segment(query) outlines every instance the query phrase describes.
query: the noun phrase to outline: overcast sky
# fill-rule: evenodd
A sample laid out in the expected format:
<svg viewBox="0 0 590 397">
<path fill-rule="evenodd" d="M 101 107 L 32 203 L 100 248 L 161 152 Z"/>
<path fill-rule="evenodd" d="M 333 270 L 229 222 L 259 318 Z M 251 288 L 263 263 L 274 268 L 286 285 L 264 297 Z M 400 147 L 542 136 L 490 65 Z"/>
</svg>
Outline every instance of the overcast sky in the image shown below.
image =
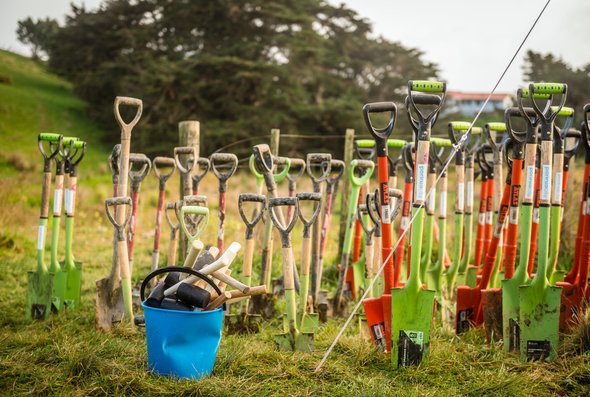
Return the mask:
<svg viewBox="0 0 590 397">
<path fill-rule="evenodd" d="M 422 50 L 427 60 L 437 63 L 441 69 L 443 78 L 448 81 L 450 89 L 469 91 L 489 91 L 500 74 L 544 4 L 545 0 L 330 0 L 334 3 L 343 2 L 373 23 L 376 34 Z M 553 0 L 527 42 L 521 54 L 504 79 L 499 90 L 512 91 L 521 83 L 524 49 L 554 53 L 577 67 L 590 62 L 590 18 L 590 0 Z M 63 21 L 63 15 L 68 12 L 70 3 L 84 4 L 90 9 L 95 8 L 102 0 L 0 0 L 0 47 L 21 53 L 28 53 L 27 48 L 17 41 L 15 32 L 18 20 L 31 16 L 35 18 L 52 17 Z M 420 78 L 420 76 L 408 76 L 408 78 Z"/>
</svg>

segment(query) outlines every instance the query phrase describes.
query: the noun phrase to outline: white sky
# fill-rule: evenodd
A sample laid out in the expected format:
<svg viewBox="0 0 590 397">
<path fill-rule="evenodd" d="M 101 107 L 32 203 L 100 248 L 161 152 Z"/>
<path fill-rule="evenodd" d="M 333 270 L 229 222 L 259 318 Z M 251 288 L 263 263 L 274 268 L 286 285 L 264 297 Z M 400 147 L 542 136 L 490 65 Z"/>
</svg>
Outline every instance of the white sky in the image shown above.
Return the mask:
<svg viewBox="0 0 590 397">
<path fill-rule="evenodd" d="M 547 0 L 330 0 L 335 4 L 343 2 L 373 23 L 375 33 L 391 40 L 399 41 L 406 46 L 417 47 L 423 51 L 427 60 L 437 63 L 441 67 L 442 77 L 449 82 L 449 89 L 471 91 L 489 91 L 495 82 L 542 7 Z M 590 0 L 552 0 L 519 56 L 499 87 L 500 91 L 513 91 L 522 79 L 522 56 L 526 49 L 557 54 L 576 67 L 590 62 L 590 18 Z M 95 8 L 101 0 L 0 0 L 0 48 L 27 54 L 27 48 L 17 41 L 15 32 L 18 20 L 31 16 L 35 18 L 53 17 L 63 21 L 63 15 L 68 12 L 70 3 L 84 4 L 90 9 Z M 420 76 L 408 76 L 408 78 L 420 78 Z"/>
</svg>

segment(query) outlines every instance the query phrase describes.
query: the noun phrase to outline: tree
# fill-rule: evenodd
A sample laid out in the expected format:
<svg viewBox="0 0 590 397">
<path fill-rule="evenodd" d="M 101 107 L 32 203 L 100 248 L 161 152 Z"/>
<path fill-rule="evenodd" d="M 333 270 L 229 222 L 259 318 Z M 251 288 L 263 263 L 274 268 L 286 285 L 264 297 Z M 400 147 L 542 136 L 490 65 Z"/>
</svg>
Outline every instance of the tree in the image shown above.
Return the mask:
<svg viewBox="0 0 590 397">
<path fill-rule="evenodd" d="M 568 85 L 567 101 L 566 105 L 574 108 L 576 112 L 576 127 L 582 120 L 581 110 L 583 106 L 590 101 L 590 86 L 587 84 L 590 77 L 590 63 L 586 64 L 579 68 L 575 68 L 568 64 L 562 59 L 551 54 L 543 54 L 528 50 L 525 59 L 525 63 L 523 67 L 524 75 L 525 80 L 530 81 L 562 82 Z"/>
<path fill-rule="evenodd" d="M 384 39 L 373 37 L 371 24 L 343 5 L 335 6 L 321 0 L 253 0 L 246 2 L 235 0 L 200 2 L 175 0 L 108 0 L 92 13 L 73 5 L 71 13 L 57 33 L 49 54 L 50 67 L 73 82 L 76 92 L 89 102 L 93 117 L 110 127 L 115 127 L 110 106 L 115 95 L 136 96 L 143 99 L 145 108 L 140 133 L 134 141 L 140 150 L 153 154 L 168 151 L 176 144 L 178 121 L 186 119 L 199 119 L 206 138 L 201 145 L 205 154 L 235 140 L 266 134 L 272 128 L 281 128 L 282 132 L 343 134 L 346 127 L 364 131 L 360 109 L 365 102 L 388 99 L 402 102 L 407 79 L 437 77 L 437 66 L 423 61 L 421 52 Z M 325 150 L 340 153 L 343 144 L 315 139 L 301 142 L 299 153 L 292 144 L 284 153 L 294 155 L 313 150 Z M 241 156 L 249 152 L 248 145 L 243 145 Z"/>
<path fill-rule="evenodd" d="M 32 57 L 35 61 L 36 60 L 46 57 L 51 46 L 54 38 L 59 28 L 57 21 L 49 18 L 33 21 L 30 17 L 18 22 L 17 32 L 17 37 L 22 43 L 31 47 Z"/>
</svg>

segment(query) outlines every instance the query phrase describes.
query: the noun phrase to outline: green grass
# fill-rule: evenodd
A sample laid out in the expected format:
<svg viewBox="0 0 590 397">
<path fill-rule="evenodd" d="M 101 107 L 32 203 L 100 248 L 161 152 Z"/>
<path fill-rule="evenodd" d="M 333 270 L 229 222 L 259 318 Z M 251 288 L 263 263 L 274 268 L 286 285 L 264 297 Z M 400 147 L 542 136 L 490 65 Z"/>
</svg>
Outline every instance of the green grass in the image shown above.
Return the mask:
<svg viewBox="0 0 590 397">
<path fill-rule="evenodd" d="M 436 327 L 431 343 L 431 361 L 417 368 L 393 371 L 386 357 L 375 352 L 367 341 L 362 339 L 356 325 L 347 331 L 320 372 L 313 371 L 344 321 L 333 320 L 321 326 L 316 339 L 317 352 L 311 354 L 279 352 L 274 346 L 272 337 L 280 328 L 278 320 L 267 323 L 259 335 L 223 337 L 213 376 L 197 382 L 160 377 L 149 374 L 143 331 L 131 332 L 116 329 L 111 335 L 94 329 L 94 286 L 96 280 L 107 275 L 110 269 L 112 228 L 104 216 L 102 205 L 111 192 L 109 171 L 106 164 L 109 148 L 97 144 L 107 133 L 94 126 L 84 115 L 85 104 L 73 96 L 70 85 L 29 60 L 6 52 L 0 52 L 0 74 L 11 77 L 12 85 L 0 85 L 0 135 L 4 139 L 0 151 L 0 171 L 3 177 L 0 187 L 0 335 L 0 395 L 205 395 L 313 395 L 472 395 L 588 395 L 590 391 L 590 354 L 575 341 L 589 339 L 588 334 L 581 331 L 568 343 L 577 354 L 564 354 L 552 364 L 522 363 L 514 356 L 504 354 L 498 345 L 487 346 L 479 329 L 458 338 Z M 36 229 L 39 203 L 41 160 L 36 148 L 36 134 L 41 131 L 57 131 L 82 137 L 89 141 L 89 155 L 80 166 L 79 193 L 75 239 L 75 256 L 84 262 L 82 307 L 76 312 L 63 313 L 45 322 L 25 322 L 24 317 L 26 272 L 34 268 Z M 150 261 L 157 183 L 151 174 L 142 186 L 142 202 L 138 228 L 134 280 L 137 284 L 147 274 Z M 227 240 L 243 241 L 243 229 L 235 208 L 238 192 L 253 191 L 254 183 L 247 173 L 242 173 L 230 181 Z M 216 214 L 216 183 L 211 175 L 202 183 L 202 192 L 209 196 L 212 213 Z M 327 255 L 330 261 L 327 273 L 335 274 L 336 243 L 332 239 Z M 205 242 L 212 243 L 215 238 L 215 220 L 211 219 Z M 175 198 L 178 187 L 175 177 L 167 190 L 167 196 Z M 294 231 L 294 247 L 299 261 L 300 229 Z M 164 226 L 162 257 L 168 240 L 168 228 Z M 275 255 L 275 275 L 279 274 L 280 254 Z M 118 134 L 115 128 L 108 134 Z"/>
</svg>

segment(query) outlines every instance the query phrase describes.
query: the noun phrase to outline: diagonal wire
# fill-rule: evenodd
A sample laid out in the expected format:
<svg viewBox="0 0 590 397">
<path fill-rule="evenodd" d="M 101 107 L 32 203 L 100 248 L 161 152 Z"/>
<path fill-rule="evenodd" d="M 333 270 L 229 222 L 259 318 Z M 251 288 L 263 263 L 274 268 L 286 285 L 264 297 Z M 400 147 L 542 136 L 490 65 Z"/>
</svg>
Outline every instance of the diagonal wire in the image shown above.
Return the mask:
<svg viewBox="0 0 590 397">
<path fill-rule="evenodd" d="M 541 10 L 517 49 L 513 55 L 489 94 L 471 123 L 470 127 L 453 148 L 444 166 L 441 170 L 435 182 L 429 191 L 426 196 L 430 195 L 443 174 L 447 171 L 451 161 L 461 147 L 466 141 L 471 133 L 472 127 L 478 119 L 495 91 L 509 69 L 535 27 L 551 1 L 547 0 L 544 6 Z M 417 215 L 419 211 L 414 211 L 414 215 L 410 219 L 409 224 L 399 237 L 388 256 L 384 260 L 376 274 L 371 281 L 363 295 L 358 301 L 353 310 L 340 330 L 332 343 L 315 369 L 315 372 L 319 371 L 333 350 L 336 344 L 350 323 L 366 297 L 383 271 L 387 263 L 397 248 L 402 238 L 406 235 Z M 423 208 L 424 202 L 418 208 Z"/>
</svg>

